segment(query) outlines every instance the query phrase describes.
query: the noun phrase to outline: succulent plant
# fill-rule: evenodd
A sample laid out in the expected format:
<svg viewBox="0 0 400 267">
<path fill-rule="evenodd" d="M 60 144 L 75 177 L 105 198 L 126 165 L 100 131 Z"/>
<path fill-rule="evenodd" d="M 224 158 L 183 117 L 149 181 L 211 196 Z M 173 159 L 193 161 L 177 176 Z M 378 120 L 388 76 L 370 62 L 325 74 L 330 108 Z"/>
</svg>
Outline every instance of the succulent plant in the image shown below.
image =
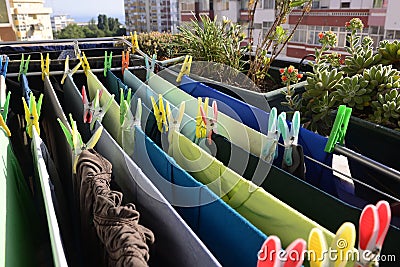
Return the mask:
<svg viewBox="0 0 400 267">
<path fill-rule="evenodd" d="M 376 92 L 381 92 L 386 89 L 396 88 L 400 87 L 400 73 L 397 69 L 393 69 L 391 65 L 386 66 L 380 65 L 373 66 L 369 69 L 366 69 L 363 73 L 363 78 L 369 82 L 368 88 Z"/>
<path fill-rule="evenodd" d="M 395 127 L 400 128 L 400 94 L 399 89 L 391 89 L 390 91 L 384 94 L 378 94 L 378 100 L 372 102 L 372 106 L 374 113 L 370 116 L 370 120 L 377 123 L 389 125 L 391 124 Z"/>
<path fill-rule="evenodd" d="M 353 42 L 352 47 L 347 47 L 347 51 L 352 55 L 347 57 L 344 61 L 345 65 L 342 69 L 346 74 L 350 76 L 356 74 L 362 74 L 363 70 L 377 64 L 381 60 L 381 55 L 373 52 L 373 40 L 369 37 L 365 37 L 362 41 L 360 45 L 358 45 L 360 39 L 360 35 L 351 39 L 351 35 L 347 40 Z"/>
<path fill-rule="evenodd" d="M 303 98 L 308 99 L 323 96 L 327 92 L 332 92 L 336 90 L 336 86 L 342 82 L 343 76 L 343 72 L 339 71 L 335 69 L 329 71 L 327 68 L 320 68 L 319 71 L 315 71 L 312 73 L 308 72 L 307 83 L 305 86 L 306 91 L 303 94 Z"/>
<path fill-rule="evenodd" d="M 395 39 L 392 43 L 386 40 L 380 42 L 379 46 L 378 51 L 381 56 L 381 60 L 380 62 L 385 65 L 394 64 L 399 64 L 400 62 L 400 41 L 396 40 Z"/>
<path fill-rule="evenodd" d="M 367 88 L 368 82 L 363 77 L 363 76 L 359 74 L 351 77 L 345 77 L 342 82 L 342 83 L 337 85 L 337 91 L 332 94 L 335 96 L 335 101 L 339 101 L 340 104 L 344 104 L 350 107 L 358 109 L 363 110 L 365 106 L 369 106 L 370 104 L 371 98 L 370 94 L 371 90 Z"/>
</svg>

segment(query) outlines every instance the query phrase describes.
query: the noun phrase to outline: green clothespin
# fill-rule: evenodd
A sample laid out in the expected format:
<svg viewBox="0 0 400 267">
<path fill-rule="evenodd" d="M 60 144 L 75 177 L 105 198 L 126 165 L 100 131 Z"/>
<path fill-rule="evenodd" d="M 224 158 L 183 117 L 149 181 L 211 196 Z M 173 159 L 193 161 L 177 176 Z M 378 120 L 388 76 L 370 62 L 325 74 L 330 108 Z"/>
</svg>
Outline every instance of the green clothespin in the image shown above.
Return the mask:
<svg viewBox="0 0 400 267">
<path fill-rule="evenodd" d="M 10 99 L 11 92 L 8 92 L 7 96 L 3 103 L 0 103 L 0 128 L 3 128 L 8 136 L 11 136 L 11 132 L 8 127 L 6 123 L 7 119 L 9 103 Z M 1 102 L 4 100 L 0 98 Z M 5 88 L 4 89 L 5 91 Z"/>
<path fill-rule="evenodd" d="M 107 72 L 111 69 L 112 63 L 112 56 L 113 52 L 111 50 L 109 57 L 107 55 L 107 51 L 105 51 L 104 68 L 104 77 L 108 76 L 107 75 Z"/>
<path fill-rule="evenodd" d="M 28 70 L 30 58 L 30 54 L 25 62 L 24 58 L 24 54 L 22 54 L 20 66 L 18 77 L 18 81 L 20 80 L 20 76 L 21 74 L 25 74 L 26 75 Z"/>
<path fill-rule="evenodd" d="M 120 125 L 122 125 L 124 121 L 125 116 L 127 112 L 130 107 L 131 100 L 132 96 L 131 93 L 131 89 L 128 89 L 127 98 L 125 101 L 124 96 L 124 89 L 120 88 Z"/>
<path fill-rule="evenodd" d="M 58 117 L 57 120 L 61 127 L 68 142 L 72 149 L 74 157 L 73 164 L 73 173 L 76 173 L 76 166 L 79 156 L 84 149 L 90 149 L 94 147 L 97 143 L 101 136 L 101 134 L 103 130 L 103 126 L 100 126 L 92 136 L 89 141 L 85 144 L 83 142 L 80 134 L 78 130 L 77 131 L 77 126 L 76 121 L 74 121 L 71 114 L 69 114 L 70 118 L 71 126 L 71 131 Z"/>
<path fill-rule="evenodd" d="M 324 151 L 328 153 L 332 153 L 334 150 L 336 144 L 338 143 L 342 145 L 344 144 L 344 139 L 352 112 L 352 108 L 347 107 L 344 105 L 340 105 L 335 119 L 334 124 L 327 143 L 325 147 Z"/>
</svg>

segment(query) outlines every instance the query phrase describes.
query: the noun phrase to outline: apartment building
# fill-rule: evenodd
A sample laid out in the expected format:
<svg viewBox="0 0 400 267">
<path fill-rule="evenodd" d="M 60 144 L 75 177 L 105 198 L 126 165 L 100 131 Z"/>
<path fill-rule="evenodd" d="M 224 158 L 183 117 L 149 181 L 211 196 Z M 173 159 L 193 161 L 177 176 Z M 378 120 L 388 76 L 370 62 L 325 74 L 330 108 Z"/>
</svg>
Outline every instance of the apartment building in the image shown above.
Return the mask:
<svg viewBox="0 0 400 267">
<path fill-rule="evenodd" d="M 363 36 L 369 35 L 374 41 L 375 47 L 382 39 L 392 39 L 400 37 L 400 19 L 396 13 L 400 7 L 400 1 L 396 0 L 313 0 L 312 10 L 307 16 L 303 18 L 292 39 L 288 44 L 286 54 L 290 57 L 301 58 L 306 55 L 314 52 L 314 48 L 320 45 L 318 35 L 319 32 L 330 30 L 337 34 L 338 38 L 337 49 L 340 50 L 345 46 L 347 33 L 345 29 L 345 23 L 356 16 L 362 20 L 364 25 Z M 289 25 L 293 28 L 301 13 L 300 10 L 292 12 L 289 18 Z"/>
<path fill-rule="evenodd" d="M 16 33 L 16 38 L 21 41 L 28 40 L 49 40 L 53 39 L 52 27 L 51 24 L 50 15 L 53 9 L 44 7 L 44 0 L 10 0 L 10 5 L 12 18 Z"/>
<path fill-rule="evenodd" d="M 0 0 L 0 42 L 3 41 L 15 41 L 16 37 L 14 28 L 8 0 Z"/>
<path fill-rule="evenodd" d="M 178 20 L 178 0 L 124 0 L 125 12 L 125 23 L 128 31 L 147 32 L 151 31 L 168 32 L 177 32 Z"/>
<path fill-rule="evenodd" d="M 68 15 L 56 15 L 51 17 L 51 23 L 53 32 L 54 31 L 59 31 L 65 28 L 70 24 L 74 23 L 75 22 L 73 18 L 72 18 Z"/>
</svg>

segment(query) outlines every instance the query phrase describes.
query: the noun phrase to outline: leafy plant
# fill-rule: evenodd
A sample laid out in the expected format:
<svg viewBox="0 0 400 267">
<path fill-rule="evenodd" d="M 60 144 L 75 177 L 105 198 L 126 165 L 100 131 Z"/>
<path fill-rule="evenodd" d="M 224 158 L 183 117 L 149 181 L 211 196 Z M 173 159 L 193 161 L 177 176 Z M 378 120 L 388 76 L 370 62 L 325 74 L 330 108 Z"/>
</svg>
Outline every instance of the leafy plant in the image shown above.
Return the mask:
<svg viewBox="0 0 400 267">
<path fill-rule="evenodd" d="M 234 23 L 224 17 L 222 22 L 217 21 L 217 16 L 212 21 L 209 16 L 201 15 L 199 21 L 196 19 L 179 27 L 178 28 L 180 32 L 172 42 L 174 46 L 179 50 L 182 55 L 193 55 L 193 60 L 202 61 L 207 61 L 219 63 L 223 63 L 238 70 L 242 70 L 245 62 L 242 58 L 248 50 L 247 51 L 247 46 L 240 45 L 245 38 L 245 35 L 240 24 Z"/>
<path fill-rule="evenodd" d="M 385 65 L 389 65 L 392 64 L 396 67 L 400 67 L 400 44 L 399 40 L 395 40 L 392 42 L 390 42 L 386 40 L 380 42 L 379 46 L 378 51 L 381 56 L 381 60 L 380 62 Z"/>
<path fill-rule="evenodd" d="M 368 88 L 374 92 L 380 92 L 386 89 L 390 89 L 396 87 L 400 87 L 400 72 L 397 70 L 392 68 L 392 66 L 384 66 L 380 64 L 376 66 L 372 66 L 370 69 L 366 69 L 363 73 L 363 76 L 365 80 L 369 82 Z"/>
<path fill-rule="evenodd" d="M 312 0 L 297 0 L 295 1 L 275 0 L 275 20 L 267 33 L 260 41 L 259 39 L 253 57 L 250 53 L 250 65 L 248 75 L 256 85 L 262 87 L 265 78 L 271 65 L 271 64 L 282 51 L 291 38 L 305 14 L 310 12 Z M 248 6 L 249 30 L 249 46 L 252 47 L 254 42 L 252 36 L 253 36 L 254 16 L 259 0 L 250 0 Z M 286 31 L 282 26 L 282 24 L 286 23 L 286 19 L 292 11 L 293 9 L 298 7 L 302 7 L 302 13 L 296 23 L 294 28 Z"/>
<path fill-rule="evenodd" d="M 177 36 L 170 33 L 150 32 L 148 33 L 142 33 L 138 34 L 138 41 L 140 49 L 148 55 L 157 54 L 157 59 L 162 60 L 177 57 L 179 54 L 179 49 L 172 44 L 177 40 Z"/>
</svg>

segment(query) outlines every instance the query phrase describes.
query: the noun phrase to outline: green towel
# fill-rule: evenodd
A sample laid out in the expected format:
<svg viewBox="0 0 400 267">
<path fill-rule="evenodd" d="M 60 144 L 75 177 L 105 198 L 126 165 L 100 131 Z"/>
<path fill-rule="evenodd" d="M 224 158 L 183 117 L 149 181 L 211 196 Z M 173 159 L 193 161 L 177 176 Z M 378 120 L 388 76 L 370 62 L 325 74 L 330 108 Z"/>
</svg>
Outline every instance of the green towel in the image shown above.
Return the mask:
<svg viewBox="0 0 400 267">
<path fill-rule="evenodd" d="M 210 187 L 214 192 L 222 197 L 226 202 L 267 235 L 275 235 L 279 236 L 284 247 L 288 246 L 291 242 L 298 238 L 302 238 L 306 240 L 312 228 L 317 227 L 322 230 L 329 244 L 335 235 L 330 232 L 310 219 L 306 217 L 268 193 L 263 189 L 246 180 L 225 166 L 181 134 L 177 132 L 172 132 L 172 144 L 170 145 L 169 154 L 174 157 L 178 164 L 190 173 L 196 179 Z"/>
</svg>

